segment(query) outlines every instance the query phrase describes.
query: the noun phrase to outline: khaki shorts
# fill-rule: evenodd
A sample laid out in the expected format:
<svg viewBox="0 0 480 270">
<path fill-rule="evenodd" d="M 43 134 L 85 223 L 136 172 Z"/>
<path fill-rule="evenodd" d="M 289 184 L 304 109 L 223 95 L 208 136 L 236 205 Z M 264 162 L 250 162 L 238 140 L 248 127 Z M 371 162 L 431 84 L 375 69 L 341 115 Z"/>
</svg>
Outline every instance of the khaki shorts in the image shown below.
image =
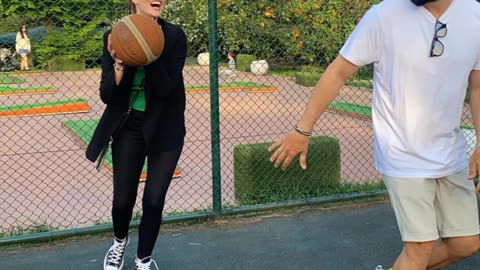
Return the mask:
<svg viewBox="0 0 480 270">
<path fill-rule="evenodd" d="M 449 176 L 441 178 L 399 178 L 384 176 L 384 181 L 386 185 L 395 214 L 403 242 L 425 242 L 435 240 L 439 238 L 446 238 L 478 235 L 480 232 L 478 205 L 477 198 L 473 181 L 468 180 L 468 168 L 459 172 Z"/>
</svg>

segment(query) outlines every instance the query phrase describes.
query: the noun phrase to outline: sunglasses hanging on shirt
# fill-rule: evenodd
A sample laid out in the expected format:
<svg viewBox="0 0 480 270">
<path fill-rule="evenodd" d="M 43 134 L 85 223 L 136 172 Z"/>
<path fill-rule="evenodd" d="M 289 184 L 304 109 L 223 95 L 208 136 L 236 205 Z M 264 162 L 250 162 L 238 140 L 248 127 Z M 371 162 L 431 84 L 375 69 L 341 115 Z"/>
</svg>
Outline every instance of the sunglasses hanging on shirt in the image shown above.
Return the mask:
<svg viewBox="0 0 480 270">
<path fill-rule="evenodd" d="M 434 38 L 433 38 L 431 46 L 430 57 L 438 57 L 442 55 L 444 51 L 444 44 L 438 39 L 440 38 L 444 38 L 447 34 L 447 25 L 437 20 L 435 26 L 435 31 Z"/>
</svg>

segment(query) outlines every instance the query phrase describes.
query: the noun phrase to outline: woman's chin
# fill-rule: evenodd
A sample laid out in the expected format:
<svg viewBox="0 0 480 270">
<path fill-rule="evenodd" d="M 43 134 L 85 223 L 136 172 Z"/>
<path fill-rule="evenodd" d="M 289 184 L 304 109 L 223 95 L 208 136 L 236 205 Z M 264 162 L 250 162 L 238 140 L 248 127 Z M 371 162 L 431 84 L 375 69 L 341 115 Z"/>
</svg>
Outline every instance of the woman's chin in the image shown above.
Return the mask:
<svg viewBox="0 0 480 270">
<path fill-rule="evenodd" d="M 157 18 L 161 16 L 162 10 L 150 10 L 147 12 L 140 12 L 141 14 L 149 16 L 153 18 Z"/>
</svg>

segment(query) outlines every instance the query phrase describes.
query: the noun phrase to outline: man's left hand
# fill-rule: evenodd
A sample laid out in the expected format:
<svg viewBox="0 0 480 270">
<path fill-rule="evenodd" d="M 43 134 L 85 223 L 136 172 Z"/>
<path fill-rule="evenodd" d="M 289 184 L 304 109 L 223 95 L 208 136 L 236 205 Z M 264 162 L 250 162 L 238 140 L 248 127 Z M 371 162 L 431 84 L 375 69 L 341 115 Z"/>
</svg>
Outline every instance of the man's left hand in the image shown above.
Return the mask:
<svg viewBox="0 0 480 270">
<path fill-rule="evenodd" d="M 475 178 L 479 176 L 480 168 L 480 148 L 476 148 L 471 157 L 469 163 L 469 172 L 468 177 L 470 180 L 474 180 Z M 478 183 L 476 189 L 477 194 L 480 194 L 480 183 Z"/>
</svg>

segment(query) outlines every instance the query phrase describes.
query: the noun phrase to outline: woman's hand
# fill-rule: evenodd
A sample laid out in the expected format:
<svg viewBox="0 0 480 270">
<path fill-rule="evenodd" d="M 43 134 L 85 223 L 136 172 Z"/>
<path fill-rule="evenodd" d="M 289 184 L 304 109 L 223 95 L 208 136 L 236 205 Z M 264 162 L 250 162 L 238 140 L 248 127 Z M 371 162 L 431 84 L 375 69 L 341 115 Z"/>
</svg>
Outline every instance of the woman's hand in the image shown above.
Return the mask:
<svg viewBox="0 0 480 270">
<path fill-rule="evenodd" d="M 279 167 L 281 165 L 282 170 L 285 170 L 296 156 L 300 153 L 300 164 L 301 168 L 305 170 L 307 167 L 306 160 L 308 149 L 309 137 L 301 134 L 294 130 L 287 134 L 269 147 L 268 151 L 276 150 L 270 158 L 270 161 L 273 162 L 275 167 Z"/>
<path fill-rule="evenodd" d="M 123 61 L 117 58 L 116 57 L 116 52 L 112 49 L 111 44 L 111 35 L 108 36 L 108 41 L 107 48 L 113 60 L 115 61 L 114 65 L 115 69 L 119 71 L 123 71 L 125 66 L 124 67 Z"/>
</svg>

